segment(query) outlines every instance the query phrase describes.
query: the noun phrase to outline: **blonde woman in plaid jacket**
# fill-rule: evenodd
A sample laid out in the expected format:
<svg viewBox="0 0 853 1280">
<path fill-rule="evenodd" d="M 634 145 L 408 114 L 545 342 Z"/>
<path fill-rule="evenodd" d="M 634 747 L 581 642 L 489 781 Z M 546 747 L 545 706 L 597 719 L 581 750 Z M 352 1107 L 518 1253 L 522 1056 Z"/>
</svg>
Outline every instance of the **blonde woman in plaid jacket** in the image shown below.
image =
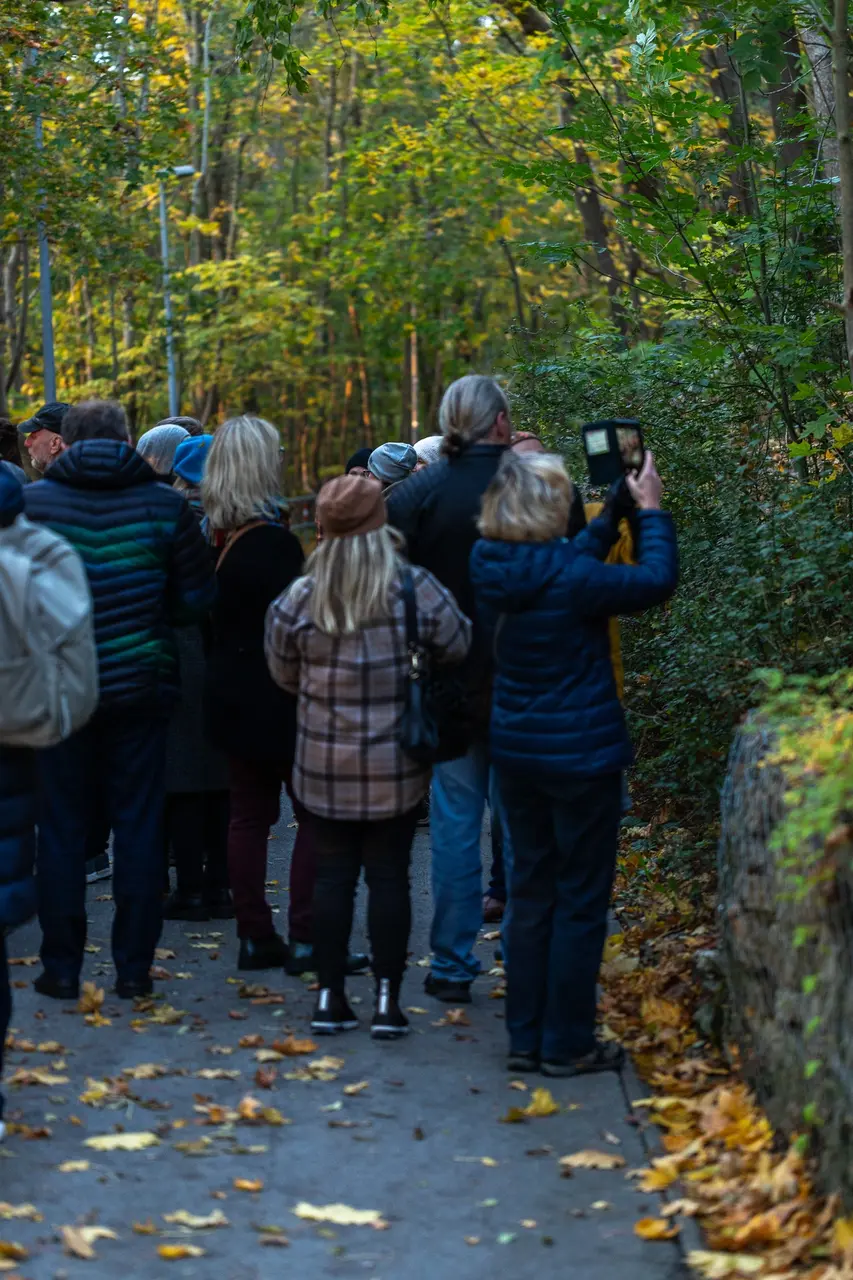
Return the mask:
<svg viewBox="0 0 853 1280">
<path fill-rule="evenodd" d="M 429 772 L 406 756 L 399 745 L 400 723 L 405 704 L 408 663 L 404 604 L 401 589 L 403 568 L 396 535 L 387 527 L 384 497 L 376 481 L 348 475 L 326 485 L 319 496 L 317 513 L 325 538 L 307 565 L 307 572 L 269 607 L 266 630 L 266 656 L 273 680 L 298 698 L 296 758 L 293 773 L 294 792 L 310 814 L 317 851 L 317 877 L 314 900 L 315 955 L 321 988 L 312 1024 L 315 1033 L 334 1033 L 358 1026 L 345 994 L 345 972 L 356 885 L 363 865 L 369 892 L 368 919 L 378 996 L 370 1033 L 377 1039 L 398 1038 L 409 1029 L 398 1001 L 410 933 L 409 864 L 418 808 L 429 787 Z M 437 662 L 462 662 L 471 646 L 471 624 L 451 595 L 426 569 L 411 568 L 418 611 L 419 633 Z"/>
</svg>

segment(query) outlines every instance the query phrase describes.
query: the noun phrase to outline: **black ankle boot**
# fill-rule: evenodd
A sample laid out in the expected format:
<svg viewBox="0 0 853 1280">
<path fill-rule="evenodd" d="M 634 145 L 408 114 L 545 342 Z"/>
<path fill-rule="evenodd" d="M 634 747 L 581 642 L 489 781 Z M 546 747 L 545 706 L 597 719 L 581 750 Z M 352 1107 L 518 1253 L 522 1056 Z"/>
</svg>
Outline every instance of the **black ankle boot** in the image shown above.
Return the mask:
<svg viewBox="0 0 853 1280">
<path fill-rule="evenodd" d="M 398 1039 L 409 1033 L 409 1023 L 399 1004 L 398 995 L 389 979 L 380 979 L 377 986 L 376 1006 L 371 1025 L 371 1037 L 378 1040 Z"/>
<path fill-rule="evenodd" d="M 241 939 L 237 967 L 242 970 L 257 970 L 286 967 L 288 959 L 288 947 L 280 935 L 274 933 L 268 937 L 260 939 Z"/>
<path fill-rule="evenodd" d="M 163 918 L 167 920 L 178 920 L 194 922 L 202 922 L 210 919 L 210 913 L 201 895 L 186 895 L 176 890 L 169 895 L 163 905 Z"/>
<path fill-rule="evenodd" d="M 329 987 L 320 990 L 311 1023 L 311 1030 L 316 1034 L 326 1035 L 356 1029 L 359 1025 L 358 1020 L 350 1006 L 343 991 L 333 991 Z"/>
</svg>

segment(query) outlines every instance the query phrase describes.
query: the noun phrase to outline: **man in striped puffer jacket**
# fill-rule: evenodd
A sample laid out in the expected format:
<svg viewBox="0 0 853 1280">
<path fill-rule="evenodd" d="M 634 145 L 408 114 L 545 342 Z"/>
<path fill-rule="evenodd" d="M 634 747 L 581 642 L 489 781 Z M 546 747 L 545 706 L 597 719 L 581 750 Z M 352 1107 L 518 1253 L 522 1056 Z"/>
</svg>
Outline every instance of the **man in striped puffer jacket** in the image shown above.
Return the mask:
<svg viewBox="0 0 853 1280">
<path fill-rule="evenodd" d="M 213 603 L 215 588 L 210 557 L 196 521 L 182 496 L 163 483 L 131 445 L 125 412 L 114 402 L 89 401 L 71 407 L 61 424 L 65 448 L 41 481 L 26 487 L 25 514 L 65 537 L 81 555 L 92 589 L 101 699 L 93 721 L 66 741 L 40 753 L 39 843 L 37 873 L 43 971 L 34 984 L 43 995 L 76 999 L 86 937 L 85 864 L 88 837 L 102 803 L 114 833 L 114 954 L 118 994 L 129 999 L 151 991 L 149 971 L 160 932 L 163 879 L 162 823 L 166 734 L 169 715 L 179 696 L 179 668 L 173 626 L 201 620 Z"/>
</svg>

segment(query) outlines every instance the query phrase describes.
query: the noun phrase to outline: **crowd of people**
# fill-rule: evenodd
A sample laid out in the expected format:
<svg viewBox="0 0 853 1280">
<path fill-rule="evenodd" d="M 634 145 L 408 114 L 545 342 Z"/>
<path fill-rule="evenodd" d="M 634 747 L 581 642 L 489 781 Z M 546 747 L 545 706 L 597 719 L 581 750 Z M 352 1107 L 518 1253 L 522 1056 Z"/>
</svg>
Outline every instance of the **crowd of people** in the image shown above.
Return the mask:
<svg viewBox="0 0 853 1280">
<path fill-rule="evenodd" d="M 346 976 L 372 969 L 376 990 L 371 1035 L 395 1040 L 409 1029 L 400 999 L 411 926 L 409 864 L 417 822 L 429 812 L 433 905 L 428 995 L 455 1005 L 469 1002 L 479 967 L 474 945 L 485 917 L 502 920 L 510 1068 L 564 1076 L 619 1067 L 621 1048 L 596 1037 L 596 989 L 631 752 L 622 707 L 616 617 L 664 602 L 676 587 L 676 540 L 651 455 L 595 508 L 586 508 L 561 459 L 528 432 L 514 436 L 508 398 L 493 378 L 469 374 L 447 388 L 435 437 L 362 449 L 316 495 L 317 545 L 306 561 L 281 494 L 281 444 L 277 429 L 257 416 L 236 416 L 208 435 L 193 418 L 168 418 L 132 442 L 125 411 L 112 401 L 48 405 L 0 439 L 0 687 L 21 686 L 16 705 L 0 706 L 0 926 L 5 932 L 37 912 L 42 935 L 38 992 L 58 1000 L 77 999 L 86 939 L 86 879 L 113 869 L 112 952 L 119 998 L 147 997 L 162 920 L 236 919 L 239 969 L 318 973 L 314 1033 L 338 1033 L 359 1025 L 346 994 Z M 287 942 L 276 930 L 265 890 L 269 836 L 285 789 L 299 824 L 291 858 Z M 412 688 L 452 689 L 455 702 L 430 757 L 411 743 Z M 362 868 L 367 886 L 370 957 L 349 949 L 355 895 Z M 482 832 L 487 806 L 495 835 L 491 884 L 483 897 Z M 0 973 L 0 1046 L 11 1011 L 4 943 Z M 41 479 L 29 484 L 16 451 L 20 443 Z M 75 558 L 59 592 L 55 563 Z"/>
</svg>

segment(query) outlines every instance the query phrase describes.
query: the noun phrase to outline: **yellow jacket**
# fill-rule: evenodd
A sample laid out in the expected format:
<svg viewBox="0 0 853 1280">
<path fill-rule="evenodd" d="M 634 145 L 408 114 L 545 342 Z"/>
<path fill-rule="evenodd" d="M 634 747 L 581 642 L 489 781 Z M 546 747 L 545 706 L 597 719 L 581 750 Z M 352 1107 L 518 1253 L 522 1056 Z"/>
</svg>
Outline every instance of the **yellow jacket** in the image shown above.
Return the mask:
<svg viewBox="0 0 853 1280">
<path fill-rule="evenodd" d="M 606 559 L 606 563 L 615 564 L 635 564 L 633 542 L 629 526 L 627 520 L 621 520 L 619 530 L 619 537 L 612 547 Z M 609 620 L 609 628 L 611 659 L 619 699 L 624 701 L 624 670 L 621 653 L 620 629 L 618 619 L 614 617 Z M 588 522 L 600 514 L 603 508 L 601 503 L 584 504 L 585 515 Z"/>
</svg>

